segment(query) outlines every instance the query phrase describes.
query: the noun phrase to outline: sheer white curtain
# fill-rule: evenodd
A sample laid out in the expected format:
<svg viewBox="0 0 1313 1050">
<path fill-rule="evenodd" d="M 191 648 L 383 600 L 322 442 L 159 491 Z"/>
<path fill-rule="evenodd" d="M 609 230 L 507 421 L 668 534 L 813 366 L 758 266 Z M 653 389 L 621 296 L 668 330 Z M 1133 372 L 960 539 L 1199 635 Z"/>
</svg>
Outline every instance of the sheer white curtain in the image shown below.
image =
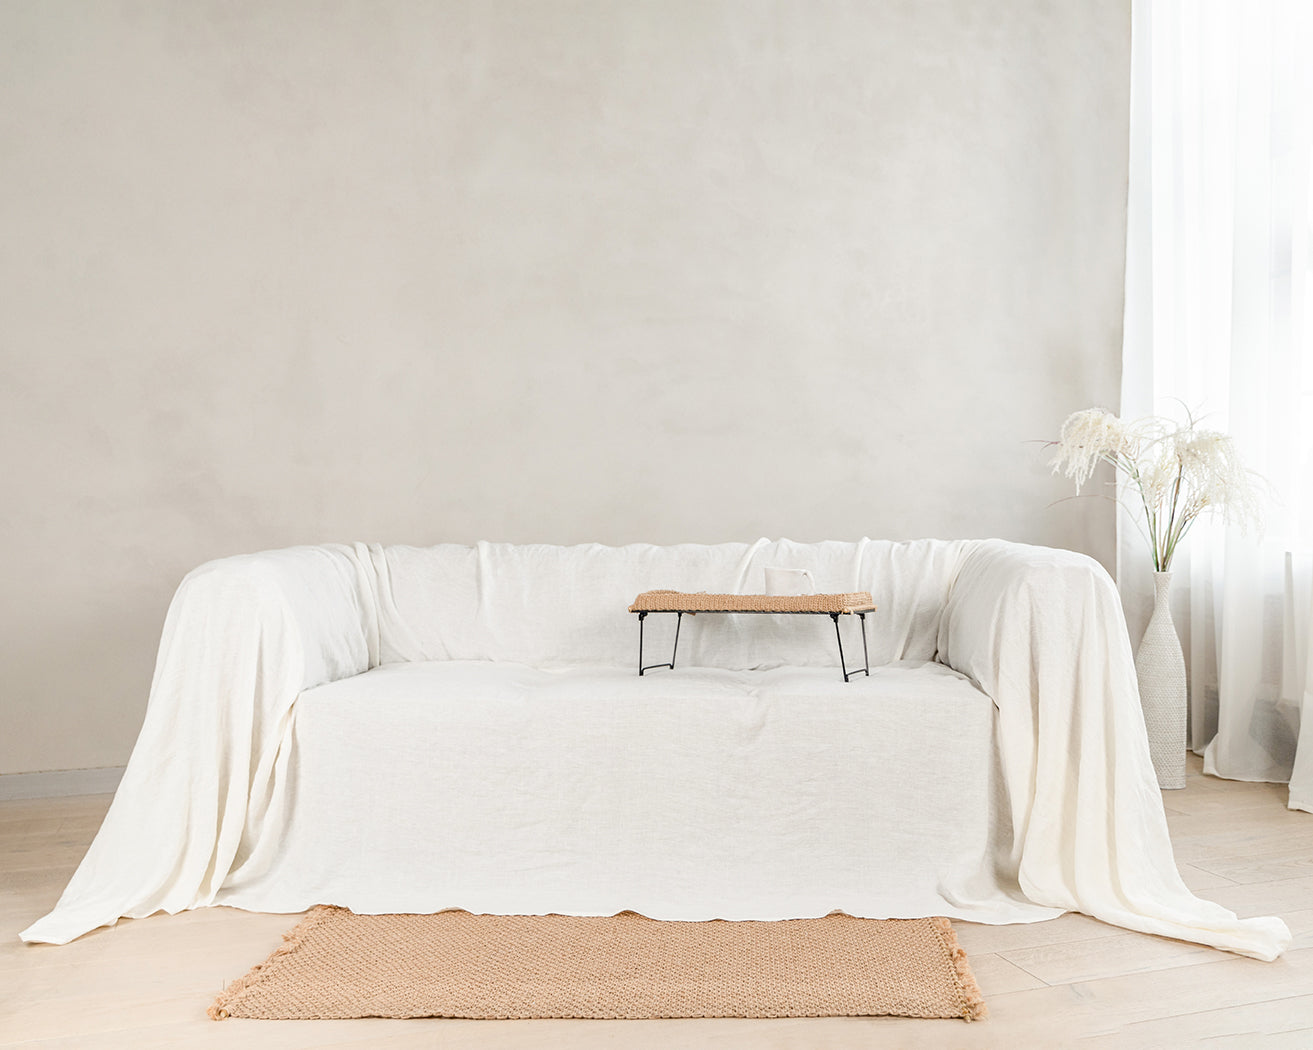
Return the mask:
<svg viewBox="0 0 1313 1050">
<path fill-rule="evenodd" d="M 1204 414 L 1209 427 L 1232 433 L 1246 463 L 1270 481 L 1273 492 L 1262 537 L 1246 536 L 1215 521 L 1201 520 L 1173 562 L 1174 611 L 1186 650 L 1190 682 L 1190 747 L 1204 754 L 1206 771 L 1227 778 L 1290 783 L 1290 807 L 1313 811 L 1313 343 L 1310 330 L 1313 284 L 1309 248 L 1313 201 L 1309 156 L 1313 143 L 1313 5 L 1309 0 L 1134 0 L 1131 167 L 1122 416 Z M 1122 513 L 1118 570 L 1135 643 L 1150 601 L 1149 558 L 1132 520 Z"/>
</svg>

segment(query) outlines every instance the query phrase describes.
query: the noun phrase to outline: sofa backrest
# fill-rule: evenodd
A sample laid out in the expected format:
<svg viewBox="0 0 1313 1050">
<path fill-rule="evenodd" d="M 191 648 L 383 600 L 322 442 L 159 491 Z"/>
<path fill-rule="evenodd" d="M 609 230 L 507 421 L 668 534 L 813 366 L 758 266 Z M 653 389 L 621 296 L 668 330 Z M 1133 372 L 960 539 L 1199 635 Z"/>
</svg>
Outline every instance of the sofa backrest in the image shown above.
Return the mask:
<svg viewBox="0 0 1313 1050">
<path fill-rule="evenodd" d="M 761 594 L 766 566 L 810 569 L 819 591 L 870 591 L 878 609 L 866 618 L 871 663 L 934 659 L 940 617 L 966 541 L 866 541 L 801 543 L 786 540 L 708 545 L 549 546 L 499 544 L 371 547 L 369 552 L 379 579 L 380 661 L 483 660 L 519 662 L 548 668 L 575 665 L 637 665 L 639 626 L 628 606 L 639 592 L 656 589 Z M 836 660 L 834 626 L 829 616 L 705 615 L 683 617 L 678 663 L 740 669 L 760 669 L 784 665 L 832 665 Z M 667 660 L 676 617 L 653 614 L 646 619 L 646 662 Z M 861 656 L 855 617 L 841 620 L 849 662 Z"/>
</svg>

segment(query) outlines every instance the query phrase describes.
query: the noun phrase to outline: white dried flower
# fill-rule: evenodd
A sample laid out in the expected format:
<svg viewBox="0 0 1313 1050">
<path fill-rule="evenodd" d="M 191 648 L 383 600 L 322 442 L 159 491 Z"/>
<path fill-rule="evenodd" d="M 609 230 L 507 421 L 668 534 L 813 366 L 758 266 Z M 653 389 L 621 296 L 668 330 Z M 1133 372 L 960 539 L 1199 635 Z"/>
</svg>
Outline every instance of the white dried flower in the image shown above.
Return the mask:
<svg viewBox="0 0 1313 1050">
<path fill-rule="evenodd" d="M 1063 424 L 1058 444 L 1058 451 L 1052 463 L 1055 472 L 1060 472 L 1075 480 L 1077 491 L 1089 479 L 1098 464 L 1120 453 L 1127 442 L 1125 429 L 1117 417 L 1103 409 L 1094 408 L 1072 414 Z"/>
<path fill-rule="evenodd" d="M 1247 529 L 1260 526 L 1262 479 L 1243 467 L 1231 437 L 1216 431 L 1197 428 L 1194 418 L 1180 427 L 1161 417 L 1151 417 L 1127 423 L 1103 409 L 1090 409 L 1072 414 L 1063 424 L 1052 468 L 1075 480 L 1078 492 L 1101 461 L 1114 466 L 1138 492 L 1156 570 L 1167 571 L 1177 545 L 1201 513 L 1222 510 L 1227 520 Z"/>
<path fill-rule="evenodd" d="M 1258 527 L 1261 523 L 1261 509 L 1258 491 L 1262 481 L 1243 467 L 1231 436 L 1208 430 L 1183 430 L 1177 442 L 1176 451 L 1181 467 L 1183 493 L 1188 499 L 1187 510 L 1196 514 L 1205 510 L 1220 510 L 1228 521 L 1245 528 Z"/>
</svg>

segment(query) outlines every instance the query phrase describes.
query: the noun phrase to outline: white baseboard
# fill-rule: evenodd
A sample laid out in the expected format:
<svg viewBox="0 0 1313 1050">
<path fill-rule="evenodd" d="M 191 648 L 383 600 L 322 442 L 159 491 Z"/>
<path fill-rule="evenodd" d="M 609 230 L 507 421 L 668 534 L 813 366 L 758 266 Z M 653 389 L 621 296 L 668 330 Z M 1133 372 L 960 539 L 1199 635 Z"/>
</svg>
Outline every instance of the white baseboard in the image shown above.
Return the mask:
<svg viewBox="0 0 1313 1050">
<path fill-rule="evenodd" d="M 0 801 L 114 793 L 117 788 L 125 767 L 99 768 L 11 774 L 0 774 Z"/>
</svg>

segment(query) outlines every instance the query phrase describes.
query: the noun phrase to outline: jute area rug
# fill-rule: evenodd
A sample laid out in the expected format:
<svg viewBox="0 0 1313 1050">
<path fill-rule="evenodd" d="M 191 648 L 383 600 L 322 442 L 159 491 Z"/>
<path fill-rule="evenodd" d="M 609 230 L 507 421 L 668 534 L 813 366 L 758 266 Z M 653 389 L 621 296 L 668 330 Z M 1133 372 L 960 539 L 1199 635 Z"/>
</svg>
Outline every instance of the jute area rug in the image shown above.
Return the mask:
<svg viewBox="0 0 1313 1050">
<path fill-rule="evenodd" d="M 948 919 L 870 920 L 842 915 L 772 922 L 664 922 L 629 913 L 606 917 L 474 915 L 460 910 L 424 915 L 357 915 L 339 907 L 319 906 L 285 936 L 285 944 L 220 995 L 208 1012 L 212 1018 L 307 1019 L 376 1017 L 529 1018 L 602 1018 L 895 1016 L 973 1020 L 985 1016 L 984 1002 Z"/>
</svg>

